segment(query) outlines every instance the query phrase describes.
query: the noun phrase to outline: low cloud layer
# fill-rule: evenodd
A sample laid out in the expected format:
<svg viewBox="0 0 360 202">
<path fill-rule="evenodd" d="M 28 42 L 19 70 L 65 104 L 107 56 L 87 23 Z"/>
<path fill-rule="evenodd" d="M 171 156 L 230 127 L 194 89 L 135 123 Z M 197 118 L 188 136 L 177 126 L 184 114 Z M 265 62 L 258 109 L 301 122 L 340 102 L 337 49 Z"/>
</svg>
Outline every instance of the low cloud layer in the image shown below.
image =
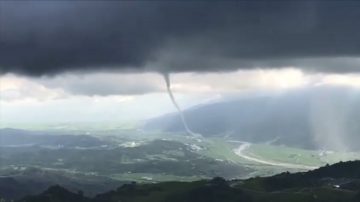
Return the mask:
<svg viewBox="0 0 360 202">
<path fill-rule="evenodd" d="M 10 74 L 0 76 L 0 115 L 2 122 L 38 122 L 107 121 L 140 120 L 157 116 L 174 111 L 174 107 L 168 99 L 165 83 L 161 75 L 152 73 L 138 74 L 88 73 L 82 75 L 74 74 L 60 74 L 53 77 L 27 77 Z M 241 70 L 233 72 L 211 73 L 181 73 L 171 74 L 172 88 L 179 105 L 184 109 L 196 105 L 241 97 L 259 97 L 259 95 L 276 96 L 288 95 L 292 100 L 304 101 L 302 92 L 309 90 L 316 99 L 314 105 L 316 112 L 314 116 L 314 123 L 324 120 L 323 124 L 315 131 L 319 136 L 319 140 L 325 136 L 320 136 L 326 132 L 340 133 L 340 128 L 336 128 L 336 119 L 331 119 L 330 115 L 336 114 L 352 103 L 345 103 L 341 105 L 332 105 L 334 99 L 350 99 L 353 94 L 356 98 L 352 104 L 360 103 L 357 100 L 360 90 L 360 74 L 326 74 L 322 73 L 310 74 L 294 68 L 260 70 Z M 351 92 L 348 97 L 337 96 L 336 92 Z M 340 114 L 334 118 L 342 118 L 342 114 Z M 336 96 L 327 96 L 333 93 L 334 91 Z M 350 119 L 341 119 L 340 121 L 347 121 Z M 331 125 L 327 124 L 329 119 Z M 327 116 L 322 116 L 323 112 Z M 296 96 L 292 96 L 295 92 Z"/>
<path fill-rule="evenodd" d="M 100 73 L 91 73 L 82 75 L 72 74 L 64 74 L 54 77 L 45 77 L 38 79 L 34 79 L 34 82 L 40 83 L 40 84 L 49 88 L 57 89 L 58 88 L 62 89 L 70 94 L 76 95 L 97 96 L 120 95 L 139 95 L 143 94 L 152 93 L 163 92 L 165 89 L 164 82 L 161 75 L 148 73 L 142 74 L 122 74 Z"/>
<path fill-rule="evenodd" d="M 336 72 L 352 72 L 359 71 L 360 45 L 360 28 L 358 20 L 360 16 L 359 4 L 354 1 L 280 1 L 200 2 L 153 2 L 79 1 L 75 2 L 65 1 L 0 1 L 0 73 L 20 73 L 34 76 L 47 75 L 71 71 L 111 71 L 116 70 L 136 72 L 193 72 L 226 71 L 244 68 L 276 68 L 294 66 L 307 71 Z"/>
<path fill-rule="evenodd" d="M 31 99 L 36 100 L 66 99 L 76 96 L 96 97 L 111 96 L 133 96 L 158 93 L 166 93 L 166 86 L 161 74 L 149 73 L 137 74 L 103 73 L 67 74 L 61 74 L 51 77 L 27 77 L 10 74 L 0 76 L 0 101 L 4 101 L 8 102 Z M 321 86 L 343 86 L 343 87 L 360 89 L 360 74 L 333 74 L 323 73 L 309 74 L 298 69 L 292 68 L 283 68 L 285 69 L 249 70 L 240 70 L 231 72 L 199 73 L 181 73 L 171 74 L 172 88 L 177 95 L 182 94 L 205 96 L 232 95 L 250 92 L 280 92 L 292 89 Z"/>
<path fill-rule="evenodd" d="M 61 88 L 50 88 L 32 79 L 28 78 L 20 77 L 13 75 L 7 75 L 3 76 L 0 76 L 0 102 L 8 102 L 10 103 L 16 101 L 25 101 L 32 100 L 41 101 L 50 100 L 67 97 L 67 93 Z"/>
</svg>

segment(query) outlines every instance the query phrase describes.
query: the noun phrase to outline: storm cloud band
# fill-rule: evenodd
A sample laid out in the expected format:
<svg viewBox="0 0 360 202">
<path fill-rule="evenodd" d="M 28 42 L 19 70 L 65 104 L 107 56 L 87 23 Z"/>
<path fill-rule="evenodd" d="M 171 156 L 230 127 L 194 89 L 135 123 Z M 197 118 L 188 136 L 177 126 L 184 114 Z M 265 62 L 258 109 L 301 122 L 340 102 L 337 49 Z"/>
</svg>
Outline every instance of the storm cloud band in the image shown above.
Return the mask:
<svg viewBox="0 0 360 202">
<path fill-rule="evenodd" d="M 22 1 L 16 2 L 0 1 L 0 74 L 11 72 L 35 76 L 53 74 L 70 71 L 96 71 L 105 70 L 169 72 L 206 71 L 225 71 L 244 68 L 266 68 L 294 66 L 313 71 L 348 72 L 360 71 L 359 65 L 360 51 L 360 3 L 353 1 L 281 1 L 197 2 L 151 1 L 147 2 L 85 1 L 72 2 L 68 1 Z"/>
</svg>

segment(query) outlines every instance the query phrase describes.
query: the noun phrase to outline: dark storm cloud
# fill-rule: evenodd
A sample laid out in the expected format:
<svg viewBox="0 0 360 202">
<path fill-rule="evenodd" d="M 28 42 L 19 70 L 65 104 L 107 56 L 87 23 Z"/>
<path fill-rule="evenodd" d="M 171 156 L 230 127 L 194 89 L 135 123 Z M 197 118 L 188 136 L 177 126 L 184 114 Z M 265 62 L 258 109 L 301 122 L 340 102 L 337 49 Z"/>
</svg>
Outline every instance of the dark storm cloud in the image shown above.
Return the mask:
<svg viewBox="0 0 360 202">
<path fill-rule="evenodd" d="M 188 71 L 223 71 L 240 68 L 299 66 L 306 70 L 343 72 L 358 71 L 360 52 L 360 3 L 353 1 L 291 1 L 211 2 L 162 2 L 88 1 L 15 1 L 0 1 L 0 73 L 12 72 L 33 75 L 51 74 L 68 71 L 112 70 L 177 72 Z"/>
</svg>

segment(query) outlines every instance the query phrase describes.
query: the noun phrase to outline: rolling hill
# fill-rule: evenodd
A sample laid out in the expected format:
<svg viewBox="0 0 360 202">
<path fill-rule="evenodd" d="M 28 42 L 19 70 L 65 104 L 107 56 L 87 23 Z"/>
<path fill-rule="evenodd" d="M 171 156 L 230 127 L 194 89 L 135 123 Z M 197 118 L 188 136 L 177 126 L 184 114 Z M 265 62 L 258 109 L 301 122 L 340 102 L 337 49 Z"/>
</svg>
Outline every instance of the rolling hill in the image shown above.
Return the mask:
<svg viewBox="0 0 360 202">
<path fill-rule="evenodd" d="M 96 202 L 116 202 L 120 201 L 129 202 L 138 202 L 142 201 L 153 202 L 220 202 L 268 202 L 272 201 L 281 202 L 287 202 L 291 201 L 302 202 L 338 202 L 342 201 L 353 202 L 358 202 L 360 198 L 360 189 L 359 185 L 360 175 L 360 161 L 353 161 L 351 162 L 343 162 L 328 166 L 323 167 L 312 171 L 291 174 L 285 173 L 269 177 L 258 177 L 245 180 L 239 180 L 225 181 L 224 179 L 217 177 L 210 180 L 205 180 L 190 182 L 167 182 L 152 184 L 138 184 L 134 183 L 123 185 L 115 190 L 103 193 L 92 198 L 84 197 L 81 192 L 75 193 L 69 191 L 59 186 L 53 186 L 41 194 L 34 196 L 25 197 L 21 202 Z"/>
</svg>

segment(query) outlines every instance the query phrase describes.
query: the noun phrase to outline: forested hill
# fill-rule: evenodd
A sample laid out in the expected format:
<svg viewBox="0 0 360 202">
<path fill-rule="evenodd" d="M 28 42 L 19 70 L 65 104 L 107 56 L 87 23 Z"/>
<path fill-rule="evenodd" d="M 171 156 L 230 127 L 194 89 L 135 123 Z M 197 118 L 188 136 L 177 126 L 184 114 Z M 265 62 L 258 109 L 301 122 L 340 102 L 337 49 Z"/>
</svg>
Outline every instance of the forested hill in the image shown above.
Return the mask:
<svg viewBox="0 0 360 202">
<path fill-rule="evenodd" d="M 190 182 L 166 182 L 154 184 L 139 184 L 133 183 L 124 185 L 115 190 L 100 194 L 92 198 L 84 197 L 81 192 L 75 193 L 69 191 L 59 186 L 55 186 L 51 187 L 43 193 L 36 196 L 28 196 L 18 202 L 116 202 L 120 201 L 127 202 L 211 202 L 268 202 L 272 201 L 281 202 L 287 202 L 291 201 L 302 202 L 337 202 L 341 201 L 346 202 L 360 202 L 360 161 L 352 161 L 350 162 L 341 162 L 330 166 L 326 166 L 315 170 L 302 173 L 284 173 L 270 177 L 266 177 L 262 178 L 258 177 L 245 180 L 238 180 L 226 181 L 221 178 L 215 178 L 211 180 L 206 180 Z"/>
</svg>

